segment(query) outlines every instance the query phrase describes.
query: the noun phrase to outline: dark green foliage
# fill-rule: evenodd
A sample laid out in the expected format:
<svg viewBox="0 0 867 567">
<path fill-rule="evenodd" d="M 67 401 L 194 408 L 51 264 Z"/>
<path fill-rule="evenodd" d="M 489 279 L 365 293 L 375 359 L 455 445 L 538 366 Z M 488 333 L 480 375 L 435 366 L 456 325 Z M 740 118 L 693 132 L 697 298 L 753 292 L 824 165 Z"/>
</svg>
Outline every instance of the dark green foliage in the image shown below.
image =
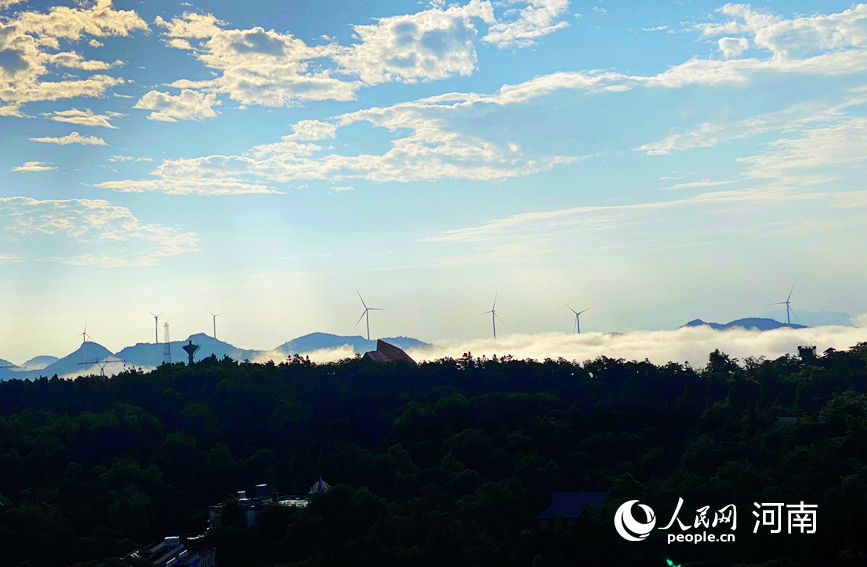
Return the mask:
<svg viewBox="0 0 867 567">
<path fill-rule="evenodd" d="M 580 365 L 564 360 L 527 361 L 465 357 L 412 366 L 375 366 L 357 359 L 319 366 L 299 357 L 286 364 L 251 364 L 210 358 L 191 366 L 167 364 L 148 374 L 131 371 L 110 379 L 11 381 L 0 384 L 0 566 L 116 566 L 125 553 L 168 535 L 197 536 L 205 531 L 208 505 L 226 502 L 219 524 L 204 543 L 218 546 L 219 566 L 481 566 L 664 565 L 668 556 L 681 565 L 863 565 L 867 560 L 867 344 L 862 344 L 806 363 L 791 357 L 737 361 L 715 350 L 704 369 L 600 358 Z M 619 539 L 611 523 L 615 508 L 625 500 L 640 499 L 657 510 L 660 524 L 666 524 L 679 496 L 685 499 L 684 519 L 699 506 L 739 506 L 736 544 L 667 546 L 661 534 L 635 545 Z M 819 534 L 792 536 L 752 535 L 752 502 L 801 502 L 819 504 Z M 335 486 L 302 509 L 276 506 L 265 510 L 250 530 L 233 495 L 265 481 L 285 493 L 303 494 L 321 476 Z M 558 519 L 541 528 L 533 521 L 555 492 L 609 491 L 608 501 L 571 524 Z M 778 424 L 778 416 L 799 418 Z"/>
</svg>

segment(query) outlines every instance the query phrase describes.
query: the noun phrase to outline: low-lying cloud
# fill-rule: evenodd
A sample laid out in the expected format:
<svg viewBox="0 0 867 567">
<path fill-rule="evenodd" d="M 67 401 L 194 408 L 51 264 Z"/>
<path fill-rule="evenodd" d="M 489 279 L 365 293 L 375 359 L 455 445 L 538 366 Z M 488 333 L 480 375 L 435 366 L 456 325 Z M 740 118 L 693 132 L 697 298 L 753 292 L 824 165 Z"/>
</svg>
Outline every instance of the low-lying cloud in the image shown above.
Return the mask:
<svg viewBox="0 0 867 567">
<path fill-rule="evenodd" d="M 444 357 L 458 358 L 468 351 L 474 356 L 510 355 L 519 359 L 529 358 L 538 360 L 563 358 L 582 362 L 604 356 L 617 359 L 638 360 L 647 359 L 656 364 L 664 364 L 671 361 L 690 364 L 696 367 L 705 366 L 709 353 L 717 349 L 739 359 L 763 356 L 771 360 L 787 354 L 797 355 L 797 346 L 806 344 L 817 345 L 819 355 L 828 348 L 844 350 L 860 342 L 867 342 L 867 318 L 863 315 L 856 319 L 860 327 L 828 326 L 799 329 L 786 328 L 769 331 L 738 329 L 719 331 L 706 327 L 689 327 L 671 331 L 636 331 L 623 334 L 590 333 L 570 334 L 560 332 L 506 335 L 495 340 L 487 339 L 451 343 L 445 342 L 429 348 L 407 350 L 408 354 L 417 361 L 432 360 Z"/>
</svg>

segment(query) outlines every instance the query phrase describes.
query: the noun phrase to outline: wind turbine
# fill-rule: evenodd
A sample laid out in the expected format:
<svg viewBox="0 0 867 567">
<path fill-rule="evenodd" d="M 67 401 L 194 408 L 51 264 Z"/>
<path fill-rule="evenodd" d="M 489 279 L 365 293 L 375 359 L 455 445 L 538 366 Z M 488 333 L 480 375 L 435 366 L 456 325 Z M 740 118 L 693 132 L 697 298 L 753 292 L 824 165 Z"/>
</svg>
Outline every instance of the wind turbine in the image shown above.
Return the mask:
<svg viewBox="0 0 867 567">
<path fill-rule="evenodd" d="M 563 304 L 568 308 L 574 313 L 576 318 L 575 323 L 574 332 L 580 335 L 580 314 L 581 314 L 593 308 L 593 307 L 580 311 L 581 312 L 576 311 L 566 304 Z"/>
<path fill-rule="evenodd" d="M 216 334 L 216 317 L 217 317 L 225 313 L 226 312 L 223 312 L 215 314 L 211 312 L 206 308 L 205 308 L 208 313 L 212 315 L 213 321 L 213 337 L 215 340 L 217 339 Z"/>
<path fill-rule="evenodd" d="M 491 310 L 477 315 L 477 317 L 488 314 L 488 313 L 492 314 L 493 338 L 496 339 L 496 319 L 500 319 L 501 322 L 503 322 L 501 318 L 497 315 L 495 310 L 497 298 L 497 294 L 495 294 L 495 298 Z"/>
<path fill-rule="evenodd" d="M 369 311 L 376 310 L 386 310 L 382 308 L 368 308 L 360 295 L 360 292 L 356 291 L 364 307 L 364 311 L 356 324 L 356 328 L 363 318 L 367 319 L 366 323 L 367 327 L 367 340 L 370 341 L 369 322 Z"/>
<path fill-rule="evenodd" d="M 155 344 L 159 344 L 158 335 L 158 317 L 162 315 L 165 311 L 164 309 L 163 311 L 158 314 L 155 314 L 149 311 L 147 312 L 149 313 L 154 317 L 155 321 Z"/>
<path fill-rule="evenodd" d="M 91 339 L 91 342 L 93 340 L 91 336 L 86 332 L 86 329 L 87 321 L 85 321 L 84 329 L 82 333 L 78 334 L 74 337 L 82 336 L 82 344 L 86 343 L 87 339 Z"/>
<path fill-rule="evenodd" d="M 794 312 L 790 306 L 790 299 L 792 295 L 795 283 L 794 282 L 786 301 L 773 303 L 768 305 L 786 305 L 787 323 L 789 325 L 791 325 L 791 314 L 794 314 Z M 795 314 L 796 318 L 798 316 Z"/>
</svg>

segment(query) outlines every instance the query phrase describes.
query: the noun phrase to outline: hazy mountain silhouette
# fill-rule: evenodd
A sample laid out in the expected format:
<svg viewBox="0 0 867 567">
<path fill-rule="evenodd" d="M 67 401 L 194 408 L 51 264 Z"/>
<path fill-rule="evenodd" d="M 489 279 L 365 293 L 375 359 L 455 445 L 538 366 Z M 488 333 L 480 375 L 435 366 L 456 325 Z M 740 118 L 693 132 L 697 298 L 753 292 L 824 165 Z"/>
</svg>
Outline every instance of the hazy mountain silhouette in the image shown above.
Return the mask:
<svg viewBox="0 0 867 567">
<path fill-rule="evenodd" d="M 182 341 L 174 341 L 170 343 L 172 362 L 184 362 L 188 361 L 188 355 L 181 349 L 189 340 L 200 347 L 195 356 L 195 361 L 214 355 L 218 358 L 222 358 L 227 355 L 236 361 L 252 360 L 263 351 L 238 348 L 228 343 L 213 338 L 203 333 L 197 333 Z M 156 367 L 163 363 L 165 343 L 139 343 L 134 346 L 126 347 L 114 355 L 135 367 Z"/>
<path fill-rule="evenodd" d="M 366 352 L 376 350 L 376 340 L 367 340 L 360 336 L 342 336 L 318 332 L 302 336 L 278 346 L 274 349 L 287 355 L 298 354 L 324 349 L 332 349 L 348 345 L 352 347 L 355 353 L 362 354 Z M 403 349 L 431 346 L 416 339 L 405 337 L 394 337 L 392 338 L 382 338 L 383 341 Z"/>
<path fill-rule="evenodd" d="M 10 366 L 14 364 L 4 359 L 0 359 L 0 366 Z"/>
<path fill-rule="evenodd" d="M 782 323 L 773 319 L 763 318 L 743 318 L 725 324 L 711 323 L 702 321 L 701 319 L 696 319 L 687 323 L 681 327 L 708 326 L 716 330 L 724 330 L 736 328 L 751 329 L 766 331 L 781 328 L 790 328 L 797 329 L 808 328 L 804 325 Z"/>
<path fill-rule="evenodd" d="M 18 366 L 23 370 L 40 370 L 58 361 L 58 357 L 46 355 L 37 356 L 27 361 L 23 364 Z"/>
<path fill-rule="evenodd" d="M 792 320 L 807 326 L 821 326 L 825 325 L 844 326 L 852 326 L 852 321 L 851 316 L 845 313 L 825 311 L 814 311 L 797 309 L 791 309 L 794 314 Z M 786 314 L 785 310 L 777 310 L 762 315 L 762 317 L 774 319 L 781 322 L 786 321 Z"/>
<path fill-rule="evenodd" d="M 127 366 L 146 368 L 159 366 L 164 360 L 164 343 L 141 343 L 125 348 L 114 354 L 97 343 L 87 342 L 69 355 L 60 359 L 50 356 L 38 356 L 17 368 L 0 368 L 0 381 L 14 378 L 31 379 L 41 377 L 80 375 L 100 372 L 94 363 L 109 357 L 122 360 Z M 269 357 L 274 351 L 243 349 L 213 338 L 203 333 L 197 333 L 182 341 L 171 341 L 172 362 L 187 362 L 187 354 L 181 349 L 189 340 L 201 347 L 194 357 L 197 361 L 213 355 L 220 359 L 226 356 L 238 361 L 254 360 L 258 357 Z M 341 336 L 324 333 L 312 333 L 287 342 L 274 349 L 288 356 L 349 345 L 359 354 L 376 349 L 376 340 L 368 341 L 360 336 Z M 409 337 L 395 337 L 382 339 L 389 343 L 403 349 L 431 346 L 424 342 Z M 106 374 L 122 371 L 123 366 L 119 363 L 106 366 Z M 0 366 L 13 364 L 0 359 Z M 93 365 L 78 364 L 83 362 L 93 362 Z"/>
<path fill-rule="evenodd" d="M 49 376 L 57 375 L 61 377 L 67 375 L 77 375 L 88 372 L 94 366 L 96 362 L 113 355 L 108 349 L 97 343 L 88 341 L 84 343 L 74 352 L 41 369 L 21 372 L 17 372 L 15 377 L 25 377 L 20 375 L 28 375 L 29 379 L 41 376 Z M 98 368 L 94 371 L 98 372 Z"/>
</svg>

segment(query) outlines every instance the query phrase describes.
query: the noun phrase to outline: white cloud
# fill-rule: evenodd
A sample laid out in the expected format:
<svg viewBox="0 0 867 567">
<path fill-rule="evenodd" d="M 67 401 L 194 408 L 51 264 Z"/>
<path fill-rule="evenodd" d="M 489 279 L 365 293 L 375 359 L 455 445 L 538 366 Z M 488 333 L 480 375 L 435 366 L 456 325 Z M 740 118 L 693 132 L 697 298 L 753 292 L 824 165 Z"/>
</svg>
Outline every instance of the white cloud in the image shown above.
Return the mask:
<svg viewBox="0 0 867 567">
<path fill-rule="evenodd" d="M 284 141 L 294 140 L 315 141 L 332 138 L 336 136 L 337 125 L 317 120 L 303 120 L 292 125 L 293 134 L 283 137 Z"/>
<path fill-rule="evenodd" d="M 749 35 L 756 47 L 770 51 L 784 58 L 792 56 L 804 56 L 817 51 L 833 51 L 867 46 L 867 4 L 860 4 L 839 13 L 802 16 L 788 20 L 772 14 L 754 10 L 747 4 L 727 4 L 717 11 L 729 21 L 719 23 L 713 22 L 697 25 L 703 37 L 739 34 Z"/>
<path fill-rule="evenodd" d="M 858 190 L 854 191 L 847 191 L 834 193 L 833 198 L 833 202 L 831 206 L 841 208 L 867 208 L 867 191 L 863 190 Z M 867 320 L 865 320 L 863 326 L 867 327 Z"/>
<path fill-rule="evenodd" d="M 486 35 L 482 38 L 483 42 L 490 43 L 500 48 L 513 47 L 526 47 L 534 44 L 540 38 L 567 27 L 569 23 L 560 19 L 567 14 L 570 4 L 569 0 L 531 0 L 528 5 L 519 11 L 515 19 L 508 21 L 500 21 L 490 26 Z M 581 17 L 579 13 L 575 17 Z"/>
<path fill-rule="evenodd" d="M 350 186 L 341 186 L 339 187 L 334 187 L 333 186 L 332 191 L 337 192 L 354 191 L 354 187 Z"/>
<path fill-rule="evenodd" d="M 7 8 L 15 4 L 16 4 L 27 1 L 28 0 L 0 0 L 0 10 Z"/>
<path fill-rule="evenodd" d="M 218 34 L 222 31 L 222 26 L 226 26 L 226 22 L 221 21 L 211 14 L 198 14 L 190 12 L 185 12 L 179 17 L 174 17 L 171 21 L 167 21 L 158 15 L 154 22 L 157 26 L 167 28 L 163 35 L 172 38 L 199 39 L 206 39 Z"/>
<path fill-rule="evenodd" d="M 151 91 L 145 94 L 132 108 L 154 111 L 147 117 L 151 120 L 174 122 L 178 120 L 200 120 L 216 117 L 217 113 L 213 110 L 213 106 L 221 104 L 216 98 L 216 94 L 204 94 L 193 90 L 183 89 L 179 95 L 175 96 L 157 91 Z"/>
<path fill-rule="evenodd" d="M 118 128 L 111 124 L 110 120 L 116 117 L 120 117 L 125 115 L 114 112 L 107 112 L 103 115 L 96 114 L 90 109 L 81 110 L 75 109 L 68 109 L 70 110 L 56 111 L 48 113 L 43 113 L 42 115 L 54 121 L 94 127 L 103 127 L 113 129 Z"/>
<path fill-rule="evenodd" d="M 16 104 L 10 105 L 0 105 L 0 117 L 25 117 L 20 111 L 20 105 Z"/>
<path fill-rule="evenodd" d="M 770 150 L 754 156 L 738 158 L 740 162 L 748 165 L 745 176 L 755 178 L 788 178 L 805 170 L 813 170 L 821 168 L 831 168 L 831 173 L 838 172 L 840 168 L 864 166 L 867 161 L 867 118 L 858 116 L 844 119 L 832 125 L 807 130 L 799 137 L 779 139 L 769 144 Z"/>
<path fill-rule="evenodd" d="M 326 122 L 340 128 L 363 121 L 397 134 L 386 153 L 346 155 L 297 141 L 334 137 L 335 130 L 321 123 L 297 124 L 295 133 L 283 137 L 283 142 L 258 146 L 239 156 L 208 156 L 200 158 L 168 161 L 153 171 L 155 179 L 139 182 L 131 180 L 108 183 L 151 190 L 189 185 L 189 191 L 196 192 L 204 180 L 219 179 L 233 183 L 262 185 L 310 180 L 430 181 L 440 179 L 460 179 L 494 181 L 529 175 L 584 158 L 580 156 L 529 156 L 514 142 L 493 143 L 467 131 L 460 118 L 476 110 L 521 104 L 564 90 L 591 92 L 617 92 L 640 88 L 679 88 L 691 85 L 717 86 L 746 84 L 755 74 L 773 72 L 808 73 L 818 75 L 849 73 L 867 69 L 867 57 L 855 49 L 820 54 L 805 59 L 757 58 L 720 60 L 695 58 L 655 75 L 633 76 L 610 71 L 562 72 L 546 75 L 518 84 L 503 86 L 494 94 L 453 93 L 335 116 Z M 406 45 L 420 41 L 425 29 L 439 30 L 446 16 L 462 25 L 473 25 L 467 11 L 473 3 L 444 10 L 436 6 L 414 15 L 385 18 L 363 29 L 362 40 L 350 53 L 335 44 L 315 49 L 288 35 L 261 30 L 221 30 L 212 37 L 200 58 L 213 67 L 224 66 L 225 61 L 239 61 L 236 57 L 287 58 L 297 62 L 312 57 L 311 52 L 356 61 L 364 81 L 423 79 L 416 68 L 407 67 L 400 77 L 386 65 L 377 62 L 376 49 L 392 44 L 401 33 L 407 33 Z M 673 135 L 659 143 L 644 145 L 640 150 L 655 154 L 693 147 L 707 147 L 725 140 L 778 128 L 777 124 L 810 123 L 840 113 L 839 109 L 810 110 L 793 109 L 778 116 L 769 115 L 735 126 L 704 125 L 696 132 Z M 225 83 L 219 78 L 213 81 L 177 81 L 175 85 L 220 90 Z M 447 65 L 436 72 L 456 74 L 458 67 Z M 470 41 L 458 60 L 468 62 Z M 305 134 L 302 129 L 315 127 L 322 130 Z M 279 105 L 287 102 L 284 98 L 266 103 Z M 370 57 L 358 59 L 365 49 L 369 49 Z M 485 4 L 478 2 L 475 11 Z"/>
<path fill-rule="evenodd" d="M 479 226 L 442 232 L 422 241 L 431 242 L 501 242 L 506 238 L 523 239 L 536 234 L 564 233 L 583 229 L 597 231 L 601 229 L 616 230 L 655 220 L 665 211 L 689 210 L 717 210 L 726 206 L 729 210 L 738 205 L 751 208 L 758 204 L 768 205 L 800 201 L 820 202 L 828 199 L 830 195 L 819 193 L 801 193 L 793 188 L 782 188 L 773 186 L 704 193 L 685 198 L 663 201 L 642 202 L 625 205 L 581 206 L 558 210 L 524 213 L 490 221 Z"/>
<path fill-rule="evenodd" d="M 676 184 L 670 187 L 664 188 L 667 190 L 682 190 L 702 188 L 719 186 L 731 183 L 731 181 L 715 181 L 706 179 L 692 182 L 685 182 Z"/>
<path fill-rule="evenodd" d="M 107 161 L 115 163 L 132 162 L 130 161 L 141 162 L 151 162 L 154 160 L 149 157 L 138 157 L 119 155 L 114 155 L 107 158 Z"/>
<path fill-rule="evenodd" d="M 105 70 L 109 69 L 115 66 L 121 66 L 124 62 L 118 61 L 111 63 L 102 61 L 90 60 L 86 60 L 80 55 L 74 52 L 60 52 L 49 56 L 48 61 L 53 65 L 90 71 Z"/>
<path fill-rule="evenodd" d="M 40 172 L 54 170 L 56 169 L 56 167 L 46 163 L 38 161 L 30 161 L 23 164 L 12 169 L 13 172 Z"/>
<path fill-rule="evenodd" d="M 739 38 L 725 37 L 718 40 L 719 50 L 727 60 L 728 59 L 739 57 L 742 53 L 748 49 L 749 45 L 749 39 L 741 37 Z"/>
<path fill-rule="evenodd" d="M 477 65 L 475 42 L 478 32 L 475 21 L 488 23 L 488 32 L 481 41 L 500 47 L 521 47 L 533 44 L 539 38 L 569 25 L 561 19 L 568 12 L 569 0 L 529 0 L 522 9 L 507 9 L 500 20 L 496 19 L 493 6 L 488 0 L 470 0 L 467 4 L 445 7 L 445 3 L 432 3 L 428 9 L 415 13 L 380 18 L 373 24 L 352 26 L 358 43 L 343 47 L 332 38 L 321 36 L 328 44 L 310 45 L 292 35 L 258 27 L 250 29 L 225 29 L 226 23 L 209 14 L 186 13 L 169 21 L 158 17 L 154 22 L 167 30 L 163 33 L 169 46 L 189 51 L 209 68 L 221 71 L 213 80 L 177 80 L 171 86 L 214 93 L 226 93 L 243 105 L 289 106 L 308 101 L 335 100 L 343 101 L 354 100 L 356 91 L 364 84 L 372 85 L 387 82 L 417 82 L 472 75 Z M 346 80 L 336 77 L 337 73 L 358 76 L 360 80 Z M 333 61 L 337 69 L 326 66 Z"/>
<path fill-rule="evenodd" d="M 247 182 L 231 178 L 207 177 L 203 176 L 195 178 L 171 178 L 140 180 L 108 181 L 95 184 L 94 186 L 109 189 L 118 192 L 138 193 L 147 192 L 161 192 L 172 195 L 191 195 L 214 196 L 278 193 L 280 192 L 266 185 Z"/>
<path fill-rule="evenodd" d="M 343 52 L 336 54 L 334 58 L 344 71 L 359 76 L 367 85 L 395 81 L 406 82 L 427 81 L 447 78 L 454 75 L 468 76 L 475 70 L 477 59 L 474 42 L 477 31 L 471 19 L 480 18 L 489 23 L 494 23 L 493 9 L 488 1 L 472 0 L 464 6 L 452 6 L 446 9 L 434 7 L 418 13 L 381 18 L 376 24 L 352 26 L 362 42 Z"/>
<path fill-rule="evenodd" d="M 0 66 L 0 100 L 16 104 L 35 101 L 52 100 L 82 96 L 101 96 L 108 87 L 124 83 L 123 79 L 98 74 L 81 79 L 64 79 L 46 82 L 41 78 L 50 73 L 48 65 L 70 67 L 89 71 L 104 70 L 119 63 L 86 60 L 74 51 L 61 51 L 61 40 L 67 43 L 78 42 L 85 37 L 128 36 L 132 31 L 148 29 L 146 23 L 133 11 L 113 10 L 110 0 L 98 0 L 88 9 L 54 6 L 46 13 L 22 11 L 4 20 L 0 37 L 0 51 L 6 53 Z"/>
<path fill-rule="evenodd" d="M 595 332 L 578 334 L 557 333 L 513 334 L 498 337 L 496 341 L 491 339 L 458 342 L 436 341 L 438 346 L 425 349 L 411 349 L 406 352 L 417 361 L 432 360 L 447 356 L 458 359 L 467 351 L 476 356 L 511 355 L 519 359 L 529 358 L 538 360 L 563 358 L 582 362 L 602 356 L 632 360 L 649 360 L 656 364 L 664 364 L 671 361 L 688 362 L 695 367 L 703 367 L 707 362 L 709 353 L 717 349 L 739 359 L 763 356 L 770 359 L 796 354 L 798 345 L 811 343 L 817 345 L 820 353 L 828 347 L 843 351 L 864 341 L 865 328 L 830 326 L 804 329 L 779 329 L 765 332 L 740 329 L 716 331 L 708 327 L 687 327 L 672 331 L 635 331 L 622 334 L 607 334 Z"/>
<path fill-rule="evenodd" d="M 112 267 L 154 265 L 161 258 L 196 251 L 198 247 L 198 238 L 195 234 L 182 232 L 174 228 L 144 223 L 135 217 L 129 209 L 101 200 L 80 199 L 60 200 L 38 200 L 26 197 L 0 198 L 0 226 L 4 232 L 28 237 L 27 242 L 48 238 L 52 250 L 71 250 L 68 255 L 33 259 L 52 260 L 67 264 Z"/>
<path fill-rule="evenodd" d="M 328 57 L 340 49 L 334 44 L 312 47 L 288 33 L 282 33 L 257 27 L 246 30 L 221 28 L 225 24 L 213 16 L 186 13 L 180 18 L 175 18 L 168 22 L 159 18 L 156 23 L 165 28 L 172 47 L 192 50 L 195 56 L 208 67 L 221 72 L 214 80 L 194 81 L 183 79 L 170 84 L 177 88 L 202 90 L 213 93 L 226 93 L 233 99 L 244 105 L 254 104 L 277 107 L 288 106 L 311 100 L 352 100 L 360 83 L 343 81 L 334 77 L 329 70 L 311 70 L 309 61 Z"/>
<path fill-rule="evenodd" d="M 77 132 L 73 132 L 68 135 L 61 137 L 53 137 L 29 138 L 31 141 L 61 145 L 79 144 L 80 145 L 96 145 L 103 146 L 107 145 L 103 139 L 93 136 L 82 136 Z"/>
<path fill-rule="evenodd" d="M 183 50 L 193 50 L 194 48 L 188 40 L 174 38 L 167 41 L 166 45 L 173 48 Z"/>
<path fill-rule="evenodd" d="M 778 130 L 790 131 L 803 129 L 811 124 L 836 121 L 845 116 L 844 110 L 848 107 L 864 104 L 867 100 L 863 94 L 858 94 L 836 105 L 818 102 L 797 104 L 783 110 L 750 117 L 739 121 L 724 123 L 705 122 L 689 132 L 672 134 L 660 141 L 643 145 L 635 149 L 645 152 L 649 155 L 663 155 L 678 151 L 684 151 L 696 148 L 714 147 L 721 143 L 750 137 Z"/>
<path fill-rule="evenodd" d="M 372 181 L 431 181 L 439 179 L 465 179 L 485 181 L 497 181 L 546 171 L 560 164 L 570 163 L 584 158 L 573 156 L 529 156 L 515 143 L 498 144 L 487 141 L 467 131 L 462 117 L 473 112 L 476 105 L 495 103 L 501 106 L 524 101 L 510 93 L 487 96 L 453 93 L 385 107 L 368 109 L 333 117 L 329 122 L 303 121 L 293 125 L 294 133 L 283 137 L 281 142 L 259 145 L 240 156 L 211 156 L 189 159 L 167 160 L 151 173 L 156 179 L 103 182 L 98 186 L 125 191 L 169 190 L 174 193 L 202 193 L 201 188 L 217 180 L 247 192 L 266 192 L 270 183 L 288 183 L 303 180 L 325 180 L 335 182 L 352 179 L 364 179 Z M 336 130 L 360 122 L 368 122 L 376 127 L 401 134 L 392 141 L 392 149 L 382 154 L 347 155 L 323 152 L 330 149 L 299 141 L 334 137 Z M 250 179 L 257 181 L 252 188 Z"/>
</svg>

